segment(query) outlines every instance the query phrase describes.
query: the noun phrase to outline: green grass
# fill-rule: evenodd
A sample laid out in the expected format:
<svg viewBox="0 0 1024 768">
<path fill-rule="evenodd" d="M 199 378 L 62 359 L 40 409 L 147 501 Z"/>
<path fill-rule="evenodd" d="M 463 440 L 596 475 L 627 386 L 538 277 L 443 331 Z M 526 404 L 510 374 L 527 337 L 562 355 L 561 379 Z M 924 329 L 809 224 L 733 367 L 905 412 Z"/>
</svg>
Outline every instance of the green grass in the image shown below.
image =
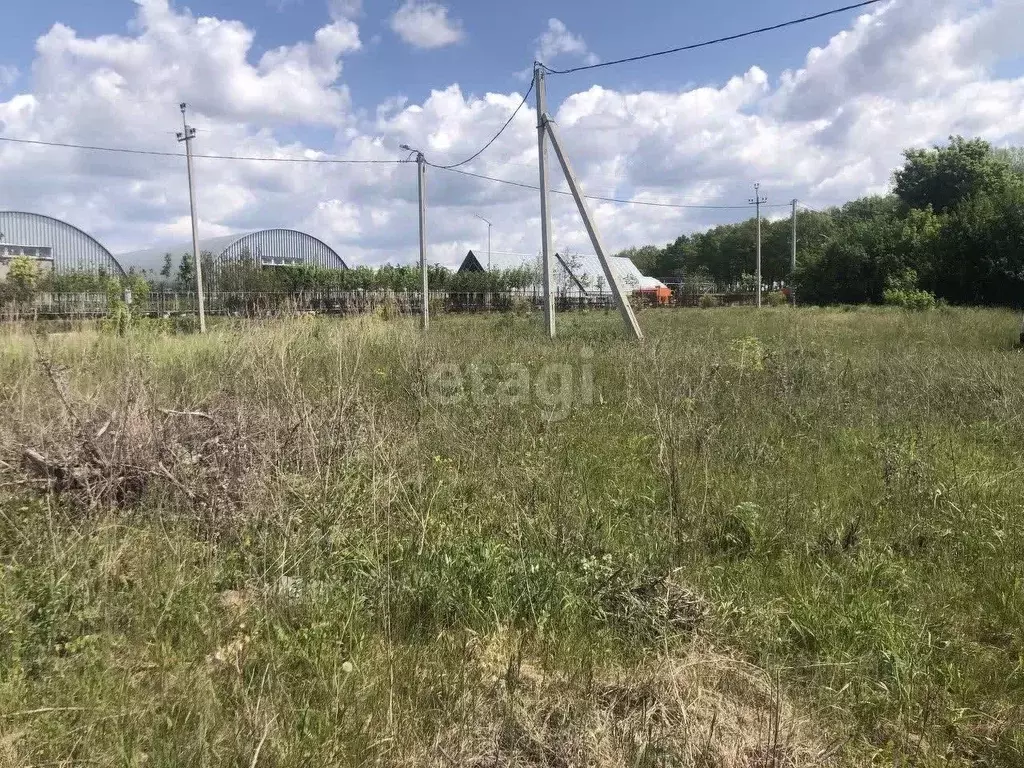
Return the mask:
<svg viewBox="0 0 1024 768">
<path fill-rule="evenodd" d="M 739 766 L 836 765 L 1015 766 L 1024 764 L 1024 355 L 1014 348 L 1018 318 L 1000 311 L 780 310 L 643 311 L 646 343 L 627 342 L 614 312 L 565 316 L 552 343 L 534 317 L 440 317 L 425 340 L 410 321 L 299 321 L 260 326 L 221 325 L 207 337 L 166 337 L 137 330 L 124 339 L 86 332 L 42 338 L 13 334 L 0 343 L 0 765 L 462 765 Z M 516 405 L 485 397 L 439 403 L 432 382 L 439 363 L 477 367 L 489 389 L 517 362 L 535 379 L 552 363 L 571 366 L 574 388 L 592 374 L 594 402 L 574 400 L 564 419 L 535 397 Z M 25 447 L 66 468 L 90 467 L 87 479 L 50 494 L 22 464 Z"/>
</svg>

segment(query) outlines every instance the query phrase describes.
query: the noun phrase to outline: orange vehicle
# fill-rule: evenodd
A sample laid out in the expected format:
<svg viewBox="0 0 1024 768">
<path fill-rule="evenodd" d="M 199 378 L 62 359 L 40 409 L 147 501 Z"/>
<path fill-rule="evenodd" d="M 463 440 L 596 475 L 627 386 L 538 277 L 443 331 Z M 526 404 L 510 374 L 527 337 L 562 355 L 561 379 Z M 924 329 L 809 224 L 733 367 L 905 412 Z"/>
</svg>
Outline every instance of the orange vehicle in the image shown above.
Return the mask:
<svg viewBox="0 0 1024 768">
<path fill-rule="evenodd" d="M 659 286 L 652 288 L 642 289 L 637 292 L 652 306 L 671 306 L 673 293 L 670 289 L 664 286 Z"/>
</svg>

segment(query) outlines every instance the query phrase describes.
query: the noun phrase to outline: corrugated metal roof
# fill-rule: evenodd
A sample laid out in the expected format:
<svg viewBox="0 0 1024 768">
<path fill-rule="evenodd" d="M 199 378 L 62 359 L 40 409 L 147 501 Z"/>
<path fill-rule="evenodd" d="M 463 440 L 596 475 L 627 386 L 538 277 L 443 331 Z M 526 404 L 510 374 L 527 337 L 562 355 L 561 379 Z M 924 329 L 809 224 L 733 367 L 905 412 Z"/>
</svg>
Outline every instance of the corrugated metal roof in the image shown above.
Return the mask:
<svg viewBox="0 0 1024 768">
<path fill-rule="evenodd" d="M 579 284 L 583 284 L 588 295 L 613 295 L 604 276 L 599 259 L 595 254 L 583 255 L 560 255 L 560 259 L 555 259 L 555 283 L 560 293 L 580 295 Z M 650 290 L 667 287 L 657 279 L 643 275 L 629 257 L 609 257 L 610 265 L 628 293 L 637 290 Z M 526 267 L 536 270 L 539 276 L 541 269 L 541 257 L 503 252 L 491 254 L 491 268 L 505 270 Z M 481 264 L 486 264 L 486 256 L 474 253 Z M 571 268 L 572 276 L 567 272 L 566 267 Z"/>
<path fill-rule="evenodd" d="M 192 242 L 188 241 L 132 252 L 117 255 L 117 259 L 125 270 L 133 268 L 137 271 L 145 271 L 157 274 L 163 269 L 166 254 L 170 253 L 172 257 L 172 276 L 176 273 L 183 255 L 187 254 L 191 255 L 193 251 Z M 235 242 L 253 232 L 241 233 L 210 238 L 200 239 L 199 244 L 200 253 L 207 253 L 219 254 Z"/>
<path fill-rule="evenodd" d="M 124 274 L 122 267 L 107 248 L 86 232 L 71 224 L 44 214 L 19 211 L 0 211 L 0 232 L 8 243 L 26 246 L 47 246 L 51 248 L 55 269 L 59 272 L 87 272 L 96 273 L 103 270 L 110 274 Z"/>
<path fill-rule="evenodd" d="M 274 228 L 204 239 L 199 242 L 200 253 L 210 253 L 222 264 L 245 258 L 256 258 L 269 265 L 307 264 L 324 268 L 346 269 L 346 264 L 339 254 L 321 240 L 307 233 L 291 229 Z M 122 258 L 129 267 L 157 274 L 163 269 L 166 256 L 170 253 L 172 276 L 179 267 L 182 256 L 192 252 L 191 241 L 124 254 Z"/>
<path fill-rule="evenodd" d="M 589 295 L 611 295 L 612 291 L 606 279 L 598 257 L 593 254 L 583 256 L 562 256 L 563 260 L 571 269 L 577 280 L 585 286 Z M 630 258 L 613 256 L 608 258 L 609 265 L 622 284 L 623 289 L 629 292 L 640 290 L 652 290 L 659 287 L 665 287 L 659 280 L 643 275 Z"/>
</svg>

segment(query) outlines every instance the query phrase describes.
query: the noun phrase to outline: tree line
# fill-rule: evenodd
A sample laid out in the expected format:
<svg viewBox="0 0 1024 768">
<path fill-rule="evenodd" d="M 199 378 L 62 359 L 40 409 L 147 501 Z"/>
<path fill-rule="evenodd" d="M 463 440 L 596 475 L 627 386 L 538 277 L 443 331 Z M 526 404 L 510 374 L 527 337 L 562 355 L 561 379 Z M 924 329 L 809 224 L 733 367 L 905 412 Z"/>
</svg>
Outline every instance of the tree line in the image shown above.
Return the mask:
<svg viewBox="0 0 1024 768">
<path fill-rule="evenodd" d="M 797 215 L 798 242 L 797 273 L 791 275 L 791 222 L 788 218 L 762 221 L 762 272 L 765 284 L 795 285 L 802 301 L 809 303 L 881 303 L 891 298 L 924 293 L 951 303 L 1014 306 L 1024 302 L 1024 148 L 995 149 L 986 141 L 955 136 L 946 145 L 905 151 L 903 165 L 894 172 L 890 194 L 864 197 L 824 211 L 800 211 Z M 752 219 L 681 237 L 664 247 L 648 246 L 626 250 L 620 254 L 632 258 L 641 271 L 669 282 L 753 285 L 756 221 Z"/>
<path fill-rule="evenodd" d="M 1015 306 L 1024 301 L 1024 148 L 995 149 L 983 140 L 954 136 L 947 145 L 905 151 L 903 165 L 894 172 L 891 191 L 884 195 L 868 196 L 825 211 L 798 211 L 797 273 L 791 274 L 791 223 L 789 218 L 762 221 L 762 272 L 764 284 L 795 286 L 803 303 L 925 303 L 939 299 L 952 303 Z M 622 251 L 643 273 L 700 290 L 724 285 L 754 287 L 755 218 L 680 237 L 664 247 L 651 245 Z M 216 265 L 213 254 L 202 254 L 207 290 L 253 293 L 293 293 L 305 291 L 419 291 L 421 280 L 418 266 L 358 267 L 341 271 L 305 265 L 264 267 L 251 257 Z M 114 298 L 129 288 L 139 299 L 151 290 L 192 292 L 195 285 L 193 257 L 184 254 L 175 271 L 170 253 L 158 275 L 130 274 L 117 278 L 101 273 L 59 273 L 41 269 L 27 256 L 13 259 L 0 286 L 0 304 L 28 300 L 36 293 L 106 293 Z M 458 272 L 437 264 L 428 268 L 432 290 L 469 293 L 523 290 L 539 284 L 538 271 L 534 266 L 484 272 Z M 561 288 L 572 288 L 565 275 L 556 277 Z"/>
<path fill-rule="evenodd" d="M 386 264 L 378 267 L 360 266 L 348 269 L 334 269 L 305 264 L 265 267 L 244 256 L 237 261 L 216 265 L 211 254 L 204 254 L 204 282 L 219 291 L 254 293 L 296 293 L 304 291 L 373 291 L 416 292 L 421 289 L 421 269 L 417 266 Z M 526 289 L 536 283 L 535 271 L 527 267 L 492 270 L 488 272 L 456 272 L 442 265 L 428 266 L 428 278 L 431 291 L 464 292 L 501 292 Z M 164 287 L 179 290 L 194 290 L 195 283 L 190 254 L 182 257 L 178 278 Z"/>
<path fill-rule="evenodd" d="M 204 284 L 206 291 L 250 293 L 293 293 L 323 291 L 378 291 L 415 292 L 421 289 L 421 273 L 418 266 L 363 266 L 342 270 L 306 265 L 264 267 L 246 258 L 224 264 L 216 264 L 212 253 L 203 253 L 202 257 Z M 126 276 L 115 277 L 104 272 L 68 271 L 57 272 L 40 267 L 36 260 L 23 256 L 12 259 L 5 280 L 0 280 L 0 305 L 31 301 L 37 294 L 105 294 L 122 299 L 129 290 L 134 299 L 142 300 L 153 291 L 190 293 L 195 291 L 195 273 L 191 254 L 183 254 L 177 270 L 171 270 L 172 257 L 168 255 L 164 268 L 154 277 L 130 270 Z M 431 290 L 455 293 L 494 293 L 528 289 L 538 283 L 536 270 L 528 266 L 484 272 L 456 272 L 439 264 L 427 268 Z"/>
</svg>

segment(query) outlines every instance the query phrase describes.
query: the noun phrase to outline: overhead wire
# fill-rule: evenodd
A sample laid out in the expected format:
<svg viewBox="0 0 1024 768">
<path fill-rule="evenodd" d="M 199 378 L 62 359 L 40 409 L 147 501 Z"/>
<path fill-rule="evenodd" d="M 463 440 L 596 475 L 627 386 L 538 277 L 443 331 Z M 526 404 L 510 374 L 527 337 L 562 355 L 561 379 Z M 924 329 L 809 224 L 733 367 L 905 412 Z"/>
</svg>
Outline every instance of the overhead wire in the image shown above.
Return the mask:
<svg viewBox="0 0 1024 768">
<path fill-rule="evenodd" d="M 303 158 L 202 154 L 193 154 L 193 158 L 202 159 L 260 162 L 319 164 L 400 164 L 409 162 L 405 160 L 324 158 Z M 184 158 L 186 153 L 176 152 L 90 145 L 25 139 L 4 136 L 0 136 L 0 142 L 39 146 L 68 148 L 102 152 L 135 155 Z"/>
<path fill-rule="evenodd" d="M 511 124 L 521 110 L 526 104 L 533 90 L 534 85 L 531 81 L 531 84 L 523 98 L 523 99 L 497 133 L 478 151 L 468 158 L 460 162 L 448 165 L 440 166 L 434 166 L 448 170 L 454 170 L 471 162 L 476 159 L 486 151 L 504 132 Z"/>
<path fill-rule="evenodd" d="M 806 23 L 842 13 L 874 5 L 887 0 L 862 0 L 864 1 L 827 11 L 752 30 L 674 48 L 588 65 L 583 65 L 562 70 L 557 70 L 549 67 L 541 62 L 537 62 L 547 73 L 561 75 L 640 61 L 648 59 L 711 46 L 741 39 Z"/>
<path fill-rule="evenodd" d="M 604 202 L 662 208 L 683 209 L 732 210 L 749 209 L 750 205 L 719 205 L 667 203 L 593 195 L 584 195 L 585 199 Z M 427 165 L 441 170 L 445 170 L 465 176 L 535 191 L 539 191 L 540 186 L 485 175 L 469 171 L 454 169 L 432 164 L 428 162 Z M 572 196 L 572 192 L 558 189 L 551 189 L 550 192 L 565 196 Z M 761 207 L 788 207 L 790 204 L 768 204 Z"/>
<path fill-rule="evenodd" d="M 193 158 L 240 161 L 325 164 L 403 164 L 411 161 L 405 160 L 318 158 L 287 158 L 229 155 L 194 154 Z M 0 141 L 12 143 L 52 147 L 69 148 L 112 153 L 148 156 L 184 158 L 186 153 L 116 147 L 111 147 L 24 139 L 0 136 Z M 666 203 L 595 195 L 583 195 L 586 199 L 601 202 L 673 209 L 731 210 L 747 209 L 749 205 L 721 205 Z M 460 169 L 456 166 L 447 166 L 426 162 L 429 167 L 473 178 L 535 191 L 539 191 L 539 186 L 490 176 Z M 572 197 L 571 191 L 552 189 L 552 193 Z M 481 154 L 483 149 L 473 157 L 456 165 L 463 165 Z M 784 204 L 769 204 L 763 207 L 782 207 Z"/>
</svg>

